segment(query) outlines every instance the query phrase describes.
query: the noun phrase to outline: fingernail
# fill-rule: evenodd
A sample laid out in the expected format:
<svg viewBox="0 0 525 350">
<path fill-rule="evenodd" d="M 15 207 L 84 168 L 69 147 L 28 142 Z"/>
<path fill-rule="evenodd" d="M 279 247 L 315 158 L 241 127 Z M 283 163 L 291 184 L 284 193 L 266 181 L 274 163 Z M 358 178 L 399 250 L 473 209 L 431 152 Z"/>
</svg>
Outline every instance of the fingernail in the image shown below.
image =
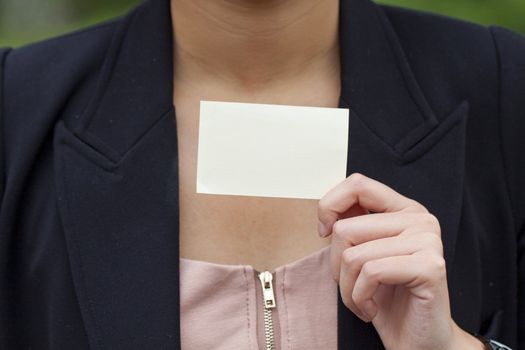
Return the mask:
<svg viewBox="0 0 525 350">
<path fill-rule="evenodd" d="M 319 232 L 319 236 L 322 237 L 326 237 L 330 232 L 329 233 L 329 228 L 325 225 L 323 223 L 319 222 L 319 226 L 318 228 Z"/>
</svg>

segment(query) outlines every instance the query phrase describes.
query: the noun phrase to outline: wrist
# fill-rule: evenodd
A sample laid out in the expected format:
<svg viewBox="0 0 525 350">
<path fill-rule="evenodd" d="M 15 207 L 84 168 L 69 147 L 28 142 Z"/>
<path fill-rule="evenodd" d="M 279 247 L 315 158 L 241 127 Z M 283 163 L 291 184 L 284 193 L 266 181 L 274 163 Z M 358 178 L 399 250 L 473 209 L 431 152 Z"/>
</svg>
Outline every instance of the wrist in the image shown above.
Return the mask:
<svg viewBox="0 0 525 350">
<path fill-rule="evenodd" d="M 449 349 L 454 350 L 489 350 L 489 348 L 478 338 L 462 329 L 454 322 L 453 328 L 454 330 L 454 334 L 452 343 Z"/>
</svg>

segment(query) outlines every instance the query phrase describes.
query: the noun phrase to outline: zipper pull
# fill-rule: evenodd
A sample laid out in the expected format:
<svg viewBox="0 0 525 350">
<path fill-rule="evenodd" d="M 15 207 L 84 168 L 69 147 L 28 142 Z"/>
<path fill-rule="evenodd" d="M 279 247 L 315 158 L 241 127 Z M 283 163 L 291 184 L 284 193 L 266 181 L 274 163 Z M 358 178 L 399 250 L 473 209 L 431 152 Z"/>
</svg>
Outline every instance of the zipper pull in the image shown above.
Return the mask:
<svg viewBox="0 0 525 350">
<path fill-rule="evenodd" d="M 265 271 L 258 274 L 259 280 L 260 278 L 263 293 L 264 305 L 266 309 L 275 308 L 276 306 L 274 293 L 273 286 L 272 282 L 273 278 L 272 274 L 268 271 Z"/>
</svg>

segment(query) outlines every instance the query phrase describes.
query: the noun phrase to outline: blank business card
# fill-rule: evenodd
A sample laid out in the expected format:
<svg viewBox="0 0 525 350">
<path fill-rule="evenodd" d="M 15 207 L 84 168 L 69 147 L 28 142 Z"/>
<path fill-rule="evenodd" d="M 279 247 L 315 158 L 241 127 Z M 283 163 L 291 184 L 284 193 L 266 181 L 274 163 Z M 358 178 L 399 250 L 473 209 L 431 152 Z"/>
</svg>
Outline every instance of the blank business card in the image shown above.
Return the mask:
<svg viewBox="0 0 525 350">
<path fill-rule="evenodd" d="M 291 198 L 318 199 L 346 177 L 349 118 L 349 109 L 260 104 L 207 101 L 200 101 L 200 110 L 196 193 Z"/>
</svg>

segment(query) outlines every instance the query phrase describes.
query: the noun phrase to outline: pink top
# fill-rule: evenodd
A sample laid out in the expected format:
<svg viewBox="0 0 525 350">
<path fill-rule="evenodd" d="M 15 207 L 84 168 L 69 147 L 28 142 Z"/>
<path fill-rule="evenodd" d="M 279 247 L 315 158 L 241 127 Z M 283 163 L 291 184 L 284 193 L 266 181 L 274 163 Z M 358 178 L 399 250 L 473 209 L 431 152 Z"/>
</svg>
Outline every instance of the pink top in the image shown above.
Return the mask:
<svg viewBox="0 0 525 350">
<path fill-rule="evenodd" d="M 181 258 L 180 263 L 181 339 L 183 349 L 247 349 L 252 350 L 265 349 L 264 312 L 261 282 L 255 269 L 248 265 L 226 265 Z M 275 338 L 275 349 L 314 349 L 333 350 L 337 349 L 337 284 L 331 277 L 329 261 L 329 247 L 325 247 L 312 254 L 291 263 L 278 267 L 272 275 L 276 307 L 272 311 L 272 315 Z"/>
</svg>

